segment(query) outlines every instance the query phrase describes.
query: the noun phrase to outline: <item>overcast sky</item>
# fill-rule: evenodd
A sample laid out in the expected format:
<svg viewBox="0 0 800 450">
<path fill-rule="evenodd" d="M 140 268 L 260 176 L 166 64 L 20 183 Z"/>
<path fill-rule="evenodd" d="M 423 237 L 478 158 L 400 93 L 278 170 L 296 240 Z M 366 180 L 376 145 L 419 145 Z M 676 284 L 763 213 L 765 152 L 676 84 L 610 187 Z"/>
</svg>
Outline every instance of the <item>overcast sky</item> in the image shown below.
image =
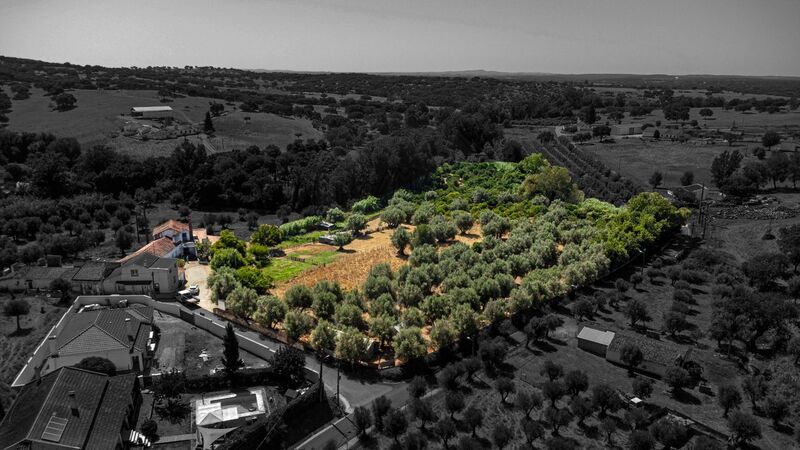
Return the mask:
<svg viewBox="0 0 800 450">
<path fill-rule="evenodd" d="M 134 0 L 0 0 L 0 54 L 51 61 L 110 66 L 203 65 L 257 69 L 347 71 L 433 71 L 479 69 L 506 71 L 564 73 L 632 73 L 782 75 L 800 76 L 800 0 L 315 0 Z"/>
</svg>

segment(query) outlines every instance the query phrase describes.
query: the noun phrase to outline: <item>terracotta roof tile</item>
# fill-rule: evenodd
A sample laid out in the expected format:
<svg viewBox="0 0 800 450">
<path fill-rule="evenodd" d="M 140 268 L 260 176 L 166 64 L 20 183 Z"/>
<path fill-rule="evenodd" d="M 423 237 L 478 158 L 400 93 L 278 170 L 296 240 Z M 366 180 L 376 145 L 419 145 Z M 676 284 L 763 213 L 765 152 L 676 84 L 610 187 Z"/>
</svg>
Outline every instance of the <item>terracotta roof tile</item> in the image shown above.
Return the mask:
<svg viewBox="0 0 800 450">
<path fill-rule="evenodd" d="M 152 241 L 136 251 L 119 260 L 118 262 L 123 264 L 143 254 L 147 254 L 159 257 L 164 257 L 170 254 L 175 248 L 173 241 L 168 236 Z"/>
</svg>

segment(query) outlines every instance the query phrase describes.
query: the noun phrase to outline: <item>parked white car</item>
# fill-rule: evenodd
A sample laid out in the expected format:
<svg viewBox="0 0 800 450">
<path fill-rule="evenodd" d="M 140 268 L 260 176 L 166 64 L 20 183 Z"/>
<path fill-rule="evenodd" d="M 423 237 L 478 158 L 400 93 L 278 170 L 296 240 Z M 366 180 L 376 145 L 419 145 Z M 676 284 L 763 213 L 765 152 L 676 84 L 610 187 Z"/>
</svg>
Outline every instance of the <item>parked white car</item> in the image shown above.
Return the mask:
<svg viewBox="0 0 800 450">
<path fill-rule="evenodd" d="M 199 285 L 194 284 L 196 285 L 191 285 L 189 288 L 190 293 L 194 296 L 200 295 L 199 294 Z"/>
</svg>

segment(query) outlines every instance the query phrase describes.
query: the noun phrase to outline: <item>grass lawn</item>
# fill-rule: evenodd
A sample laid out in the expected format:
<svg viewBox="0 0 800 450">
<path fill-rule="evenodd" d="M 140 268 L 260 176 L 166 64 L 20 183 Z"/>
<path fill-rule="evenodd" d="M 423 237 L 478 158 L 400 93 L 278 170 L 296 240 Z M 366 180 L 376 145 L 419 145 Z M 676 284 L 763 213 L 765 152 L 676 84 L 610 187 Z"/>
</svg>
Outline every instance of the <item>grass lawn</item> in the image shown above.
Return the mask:
<svg viewBox="0 0 800 450">
<path fill-rule="evenodd" d="M 303 234 L 290 237 L 282 241 L 277 247 L 283 249 L 285 249 L 299 245 L 315 242 L 319 239 L 320 236 L 327 234 L 327 231 L 314 231 L 312 232 Z"/>
<path fill-rule="evenodd" d="M 329 249 L 331 250 L 314 251 L 303 249 L 297 250 L 286 256 L 272 259 L 266 271 L 276 283 L 286 281 L 296 277 L 300 274 L 315 267 L 328 265 L 343 255 L 334 248 Z"/>
</svg>

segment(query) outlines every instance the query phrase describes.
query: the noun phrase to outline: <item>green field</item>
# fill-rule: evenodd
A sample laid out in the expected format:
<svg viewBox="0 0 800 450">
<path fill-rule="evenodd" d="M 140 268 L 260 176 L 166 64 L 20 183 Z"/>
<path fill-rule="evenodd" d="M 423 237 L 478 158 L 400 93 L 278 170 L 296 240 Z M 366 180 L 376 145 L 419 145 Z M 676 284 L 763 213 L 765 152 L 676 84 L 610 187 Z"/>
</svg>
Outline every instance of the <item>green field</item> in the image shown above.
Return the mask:
<svg viewBox="0 0 800 450">
<path fill-rule="evenodd" d="M 304 250 L 295 251 L 290 256 L 274 258 L 266 269 L 266 273 L 270 276 L 275 283 L 286 281 L 294 278 L 301 273 L 314 267 L 328 264 L 336 260 L 340 255 L 335 249 L 312 253 Z"/>
</svg>

